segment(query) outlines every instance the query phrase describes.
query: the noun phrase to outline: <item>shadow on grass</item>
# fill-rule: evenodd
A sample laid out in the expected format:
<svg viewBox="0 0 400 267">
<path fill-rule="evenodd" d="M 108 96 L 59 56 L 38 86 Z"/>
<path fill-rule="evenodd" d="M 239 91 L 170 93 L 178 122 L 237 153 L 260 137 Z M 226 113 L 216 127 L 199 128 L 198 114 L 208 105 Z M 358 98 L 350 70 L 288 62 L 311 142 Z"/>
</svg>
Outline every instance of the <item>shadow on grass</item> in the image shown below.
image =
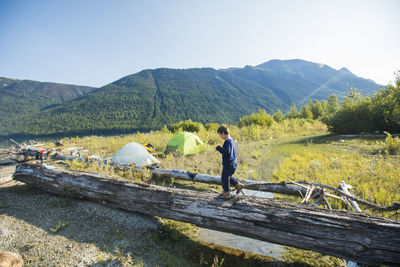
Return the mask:
<svg viewBox="0 0 400 267">
<path fill-rule="evenodd" d="M 298 139 L 298 140 L 286 143 L 284 144 L 327 144 L 339 142 L 343 142 L 357 140 L 361 140 L 373 142 L 374 141 L 383 140 L 387 137 L 383 135 L 346 135 L 334 134 L 330 133 L 332 134 L 316 135 L 307 137 Z"/>
<path fill-rule="evenodd" d="M 0 209 L 0 214 L 4 214 L 26 222 L 45 231 L 49 235 L 63 236 L 71 242 L 77 242 L 81 244 L 91 244 L 109 256 L 98 258 L 97 262 L 86 266 L 121 266 L 127 263 L 136 266 L 150 265 L 169 266 L 226 266 L 309 266 L 300 262 L 288 264 L 271 258 L 194 240 L 189 236 L 182 233 L 179 229 L 187 227 L 189 232 L 196 229 L 189 224 L 176 222 L 172 223 L 161 223 L 157 218 L 108 207 L 94 202 L 52 195 L 26 185 L 17 185 L 10 187 L 0 187 L 0 201 L 4 204 Z M 19 250 L 24 258 L 24 249 L 28 253 L 21 243 Z M 50 254 L 46 257 L 59 257 L 59 254 Z M 67 250 L 64 256 L 68 257 Z M 67 224 L 63 225 L 60 221 Z"/>
<path fill-rule="evenodd" d="M 339 140 L 339 136 L 334 134 L 324 134 L 322 135 L 312 135 L 305 137 L 298 137 L 294 139 L 296 140 L 288 140 L 290 141 L 280 143 L 280 145 L 299 145 L 318 144 L 324 144 L 334 142 Z"/>
</svg>

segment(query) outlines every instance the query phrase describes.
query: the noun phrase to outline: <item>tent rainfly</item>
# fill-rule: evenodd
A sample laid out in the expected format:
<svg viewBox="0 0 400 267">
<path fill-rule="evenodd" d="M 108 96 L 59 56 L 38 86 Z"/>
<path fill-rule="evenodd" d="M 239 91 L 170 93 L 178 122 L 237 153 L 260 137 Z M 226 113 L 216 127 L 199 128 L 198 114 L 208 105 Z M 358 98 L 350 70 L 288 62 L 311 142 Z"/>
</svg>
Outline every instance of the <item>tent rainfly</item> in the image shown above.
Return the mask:
<svg viewBox="0 0 400 267">
<path fill-rule="evenodd" d="M 159 161 L 153 156 L 148 152 L 144 146 L 138 143 L 134 142 L 130 143 L 129 143 L 124 146 L 114 155 L 112 159 L 113 163 L 123 165 L 133 163 L 140 167 L 151 164 L 155 163 L 159 163 Z"/>
<path fill-rule="evenodd" d="M 200 148 L 200 146 L 204 144 L 203 143 L 200 138 L 196 135 L 192 133 L 186 132 L 181 132 L 174 136 L 168 143 L 165 152 L 166 154 L 175 152 L 176 151 L 180 152 L 183 155 L 195 154 L 199 152 Z"/>
</svg>

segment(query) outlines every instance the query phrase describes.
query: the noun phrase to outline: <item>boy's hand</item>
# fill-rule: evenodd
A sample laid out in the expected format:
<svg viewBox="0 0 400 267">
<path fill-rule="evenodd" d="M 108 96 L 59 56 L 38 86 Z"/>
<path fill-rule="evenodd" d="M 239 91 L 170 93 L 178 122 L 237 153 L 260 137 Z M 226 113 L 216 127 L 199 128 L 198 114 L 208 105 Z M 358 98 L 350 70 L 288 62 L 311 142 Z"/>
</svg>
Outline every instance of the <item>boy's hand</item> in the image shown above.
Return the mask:
<svg viewBox="0 0 400 267">
<path fill-rule="evenodd" d="M 218 145 L 216 148 L 217 151 L 221 151 L 222 147 Z"/>
</svg>

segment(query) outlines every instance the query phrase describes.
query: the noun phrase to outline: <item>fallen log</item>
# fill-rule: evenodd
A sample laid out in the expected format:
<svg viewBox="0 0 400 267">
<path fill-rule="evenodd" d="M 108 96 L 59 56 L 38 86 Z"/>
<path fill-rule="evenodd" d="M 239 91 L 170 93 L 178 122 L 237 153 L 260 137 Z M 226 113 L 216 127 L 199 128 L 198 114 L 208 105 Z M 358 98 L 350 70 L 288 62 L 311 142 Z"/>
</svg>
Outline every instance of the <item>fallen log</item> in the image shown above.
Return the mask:
<svg viewBox="0 0 400 267">
<path fill-rule="evenodd" d="M 254 181 L 248 180 L 240 180 L 246 185 L 246 189 L 282 194 L 300 196 L 303 194 L 306 194 L 307 190 L 306 188 L 294 185 L 289 185 L 285 183 L 262 183 Z M 190 181 L 197 182 L 221 185 L 221 177 L 195 173 L 185 171 L 173 170 L 169 170 L 156 168 L 152 170 L 153 175 L 169 177 L 177 179 Z"/>
<path fill-rule="evenodd" d="M 320 252 L 360 263 L 371 264 L 398 265 L 400 261 L 400 222 L 378 216 L 367 214 L 354 213 L 341 210 L 330 210 L 284 202 L 272 199 L 240 196 L 224 199 L 219 197 L 215 194 L 198 192 L 190 190 L 168 188 L 105 177 L 97 174 L 64 170 L 46 165 L 24 163 L 17 166 L 14 179 L 51 193 L 67 196 L 80 197 L 100 202 L 111 206 L 154 216 L 158 216 L 175 220 L 192 223 L 198 226 L 236 234 L 274 243 Z"/>
</svg>

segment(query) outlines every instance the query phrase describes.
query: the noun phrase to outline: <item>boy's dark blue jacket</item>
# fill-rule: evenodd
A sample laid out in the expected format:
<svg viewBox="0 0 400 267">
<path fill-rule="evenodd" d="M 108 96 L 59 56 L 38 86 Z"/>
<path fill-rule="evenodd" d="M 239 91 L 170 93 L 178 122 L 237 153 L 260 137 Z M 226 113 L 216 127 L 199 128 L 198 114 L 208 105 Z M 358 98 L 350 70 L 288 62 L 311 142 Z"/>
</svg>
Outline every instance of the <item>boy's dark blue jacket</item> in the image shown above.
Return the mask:
<svg viewBox="0 0 400 267">
<path fill-rule="evenodd" d="M 222 164 L 224 168 L 232 168 L 236 169 L 237 151 L 237 146 L 234 140 L 229 138 L 230 139 L 226 139 L 223 145 L 223 147 L 219 146 L 216 147 L 216 150 L 220 152 L 222 155 Z"/>
</svg>

